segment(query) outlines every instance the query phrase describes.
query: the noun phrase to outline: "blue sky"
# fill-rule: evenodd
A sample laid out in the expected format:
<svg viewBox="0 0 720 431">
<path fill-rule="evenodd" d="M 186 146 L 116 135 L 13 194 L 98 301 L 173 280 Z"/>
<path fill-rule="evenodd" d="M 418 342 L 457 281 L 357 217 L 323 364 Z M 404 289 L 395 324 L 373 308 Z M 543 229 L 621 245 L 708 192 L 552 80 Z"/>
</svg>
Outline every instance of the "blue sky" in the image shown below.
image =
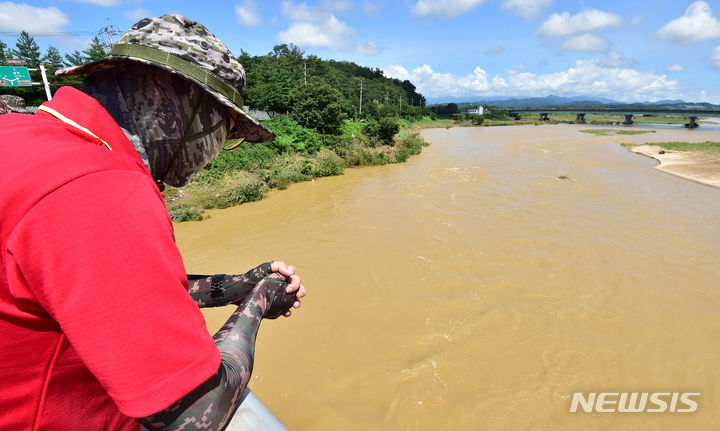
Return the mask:
<svg viewBox="0 0 720 431">
<path fill-rule="evenodd" d="M 0 40 L 13 47 L 18 33 L 24 29 L 33 34 L 63 33 L 55 36 L 35 36 L 44 51 L 49 43 L 64 52 L 85 48 L 92 33 L 107 25 L 107 18 L 123 32 L 141 17 L 179 13 L 202 23 L 222 39 L 236 55 L 242 49 L 253 55 L 267 54 L 277 43 L 294 43 L 309 53 L 326 59 L 347 60 L 384 70 L 387 76 L 411 80 L 425 97 L 525 97 L 550 95 L 603 97 L 628 102 L 673 99 L 720 104 L 720 0 L 693 1 L 543 0 L 374 0 L 276 1 L 242 0 L 231 1 L 143 0 L 31 0 L 0 2 Z"/>
</svg>

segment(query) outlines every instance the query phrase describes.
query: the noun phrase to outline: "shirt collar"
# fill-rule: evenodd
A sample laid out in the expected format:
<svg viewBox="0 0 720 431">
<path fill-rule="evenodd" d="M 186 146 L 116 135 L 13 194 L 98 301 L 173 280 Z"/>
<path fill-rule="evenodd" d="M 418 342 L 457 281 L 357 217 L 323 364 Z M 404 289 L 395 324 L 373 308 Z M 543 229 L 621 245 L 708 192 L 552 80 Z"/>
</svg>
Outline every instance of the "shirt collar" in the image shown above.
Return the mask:
<svg viewBox="0 0 720 431">
<path fill-rule="evenodd" d="M 134 147 L 120 127 L 110 115 L 97 100 L 77 89 L 64 85 L 57 90 L 52 100 L 41 104 L 55 110 L 91 131 L 103 140 L 109 143 L 113 150 L 125 153 L 131 156 L 141 165 L 145 167 L 145 165 Z M 35 115 L 51 115 L 40 111 Z"/>
</svg>

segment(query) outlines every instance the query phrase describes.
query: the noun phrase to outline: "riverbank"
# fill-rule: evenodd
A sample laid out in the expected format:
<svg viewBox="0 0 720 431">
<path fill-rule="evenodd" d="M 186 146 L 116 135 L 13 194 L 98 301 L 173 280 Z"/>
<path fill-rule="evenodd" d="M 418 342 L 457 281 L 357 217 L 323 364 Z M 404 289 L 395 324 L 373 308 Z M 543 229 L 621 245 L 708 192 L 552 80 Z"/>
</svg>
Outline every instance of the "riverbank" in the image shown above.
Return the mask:
<svg viewBox="0 0 720 431">
<path fill-rule="evenodd" d="M 720 143 L 716 142 L 694 143 L 648 143 L 643 145 L 631 144 L 624 145 L 632 152 L 656 159 L 660 163 L 654 167 L 664 172 L 686 179 L 715 187 L 720 188 Z"/>
<path fill-rule="evenodd" d="M 320 135 L 314 130 L 301 127 L 284 116 L 278 116 L 265 124 L 278 135 L 272 142 L 255 144 L 245 143 L 230 151 L 224 151 L 195 176 L 190 184 L 181 188 L 167 187 L 165 191 L 165 202 L 172 220 L 177 222 L 202 220 L 207 217 L 206 210 L 227 208 L 245 203 L 260 201 L 270 189 L 287 189 L 290 184 L 314 180 L 323 177 L 341 175 L 346 168 L 402 163 L 410 157 L 421 153 L 423 147 L 428 145 L 419 135 L 420 130 L 427 127 L 444 127 L 444 123 L 427 119 L 414 122 L 398 120 L 394 131 L 384 135 L 376 130 L 367 130 L 368 123 L 346 121 L 339 135 Z"/>
</svg>

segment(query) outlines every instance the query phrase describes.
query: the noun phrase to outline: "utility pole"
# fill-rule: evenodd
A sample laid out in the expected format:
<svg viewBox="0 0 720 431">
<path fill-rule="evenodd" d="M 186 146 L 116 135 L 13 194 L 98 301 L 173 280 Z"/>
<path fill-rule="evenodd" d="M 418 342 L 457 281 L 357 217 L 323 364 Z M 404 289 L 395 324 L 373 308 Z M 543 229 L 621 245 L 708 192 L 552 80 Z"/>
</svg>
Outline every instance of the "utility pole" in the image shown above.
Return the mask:
<svg viewBox="0 0 720 431">
<path fill-rule="evenodd" d="M 387 103 L 389 98 L 388 92 L 386 91 L 385 99 L 385 103 Z"/>
<path fill-rule="evenodd" d="M 107 33 L 110 40 L 111 46 L 114 45 L 114 41 L 112 31 L 112 26 L 110 20 L 110 18 L 107 18 L 108 24 L 107 29 Z"/>
<path fill-rule="evenodd" d="M 402 112 L 402 95 L 400 95 L 399 97 L 400 101 L 399 99 L 400 103 L 400 115 Z"/>
<path fill-rule="evenodd" d="M 304 60 L 304 84 L 307 85 L 307 73 L 306 60 Z"/>
<path fill-rule="evenodd" d="M 362 114 L 362 110 L 363 94 L 363 80 L 361 77 L 360 84 L 360 102 L 359 115 L 361 118 Z"/>
<path fill-rule="evenodd" d="M 116 27 L 112 25 L 109 18 L 107 18 L 108 25 L 104 28 L 100 29 L 98 33 L 105 41 L 106 46 L 108 51 L 111 49 L 114 44 L 114 40 L 113 36 L 122 34 Z M 109 40 L 109 45 L 108 43 Z"/>
</svg>

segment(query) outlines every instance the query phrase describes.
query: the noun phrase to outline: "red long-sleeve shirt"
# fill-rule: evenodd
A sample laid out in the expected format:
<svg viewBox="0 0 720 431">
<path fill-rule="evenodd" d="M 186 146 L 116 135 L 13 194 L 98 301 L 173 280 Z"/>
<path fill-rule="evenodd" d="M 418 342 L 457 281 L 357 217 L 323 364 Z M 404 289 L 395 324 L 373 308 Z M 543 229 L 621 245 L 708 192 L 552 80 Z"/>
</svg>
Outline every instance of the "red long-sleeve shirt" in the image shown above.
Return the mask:
<svg viewBox="0 0 720 431">
<path fill-rule="evenodd" d="M 187 293 L 187 276 L 173 236 L 172 225 L 154 181 L 123 132 L 97 101 L 77 90 L 64 86 L 47 105 L 95 133 L 112 147 L 111 152 L 98 139 L 43 112 L 33 115 L 11 114 L 0 116 L 0 383 L 0 429 L 68 430 L 83 429 L 138 429 L 135 417 L 142 417 L 164 409 L 216 373 L 221 359 L 199 310 Z"/>
</svg>

